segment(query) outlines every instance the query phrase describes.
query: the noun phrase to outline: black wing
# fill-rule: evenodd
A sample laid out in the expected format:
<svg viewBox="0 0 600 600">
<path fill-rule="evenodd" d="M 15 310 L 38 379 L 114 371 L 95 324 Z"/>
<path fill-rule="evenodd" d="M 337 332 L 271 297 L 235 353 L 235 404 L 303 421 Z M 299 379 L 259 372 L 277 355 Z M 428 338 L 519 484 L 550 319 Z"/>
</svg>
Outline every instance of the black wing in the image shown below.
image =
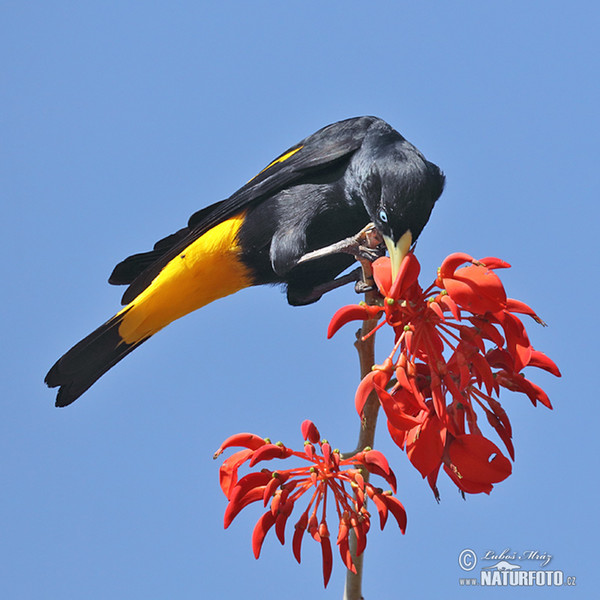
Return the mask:
<svg viewBox="0 0 600 600">
<path fill-rule="evenodd" d="M 108 282 L 115 284 L 131 284 L 122 297 L 122 304 L 128 304 L 147 288 L 164 267 L 169 262 L 194 241 L 213 227 L 237 214 L 250 205 L 278 192 L 313 172 L 320 171 L 356 151 L 361 145 L 369 126 L 382 121 L 375 117 L 357 117 L 332 124 L 323 128 L 287 150 L 274 160 L 257 175 L 227 199 L 216 203 L 197 212 L 190 217 L 188 226 L 156 243 L 153 251 L 131 256 L 116 266 Z"/>
</svg>

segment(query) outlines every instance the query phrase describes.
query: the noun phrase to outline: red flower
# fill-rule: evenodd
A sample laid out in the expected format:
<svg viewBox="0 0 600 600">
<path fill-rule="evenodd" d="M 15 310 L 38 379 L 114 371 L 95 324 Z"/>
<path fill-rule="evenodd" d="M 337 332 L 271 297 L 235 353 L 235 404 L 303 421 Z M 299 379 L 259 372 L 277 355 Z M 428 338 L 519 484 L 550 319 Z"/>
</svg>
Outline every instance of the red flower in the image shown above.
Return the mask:
<svg viewBox="0 0 600 600">
<path fill-rule="evenodd" d="M 396 491 L 396 479 L 384 455 L 370 448 L 344 459 L 337 450 L 332 450 L 329 442 L 320 439 L 319 431 L 311 421 L 302 423 L 302 433 L 305 440 L 303 452 L 293 451 L 280 443 L 274 444 L 253 434 L 236 434 L 224 442 L 215 454 L 215 459 L 227 448 L 237 446 L 245 447 L 225 460 L 220 470 L 221 487 L 229 502 L 225 512 L 224 523 L 226 529 L 238 513 L 247 505 L 260 501 L 269 508 L 257 522 L 252 535 L 252 545 L 255 557 L 259 557 L 266 534 L 273 528 L 280 542 L 284 545 L 286 523 L 297 503 L 308 491 L 308 503 L 295 525 L 292 546 L 294 556 L 300 563 L 302 541 L 306 532 L 321 545 L 324 583 L 326 587 L 331 574 L 333 562 L 329 528 L 327 522 L 327 502 L 332 497 L 338 522 L 336 542 L 343 562 L 349 570 L 356 572 L 349 549 L 349 533 L 354 530 L 357 540 L 357 556 L 364 551 L 370 526 L 370 516 L 365 503 L 366 497 L 371 498 L 379 514 L 381 530 L 385 525 L 389 514 L 393 514 L 403 534 L 406 528 L 406 515 L 403 505 L 389 492 L 385 492 L 365 481 L 364 474 L 368 472 L 382 477 Z M 274 471 L 264 468 L 260 471 L 251 472 L 238 479 L 238 470 L 247 461 L 251 467 L 265 460 L 286 459 L 292 456 L 304 462 L 304 466 Z"/>
<path fill-rule="evenodd" d="M 550 409 L 552 405 L 544 391 L 520 373 L 527 366 L 538 367 L 560 376 L 558 368 L 547 356 L 533 349 L 523 323 L 514 313 L 527 314 L 539 323 L 543 323 L 533 310 L 522 302 L 508 298 L 500 279 L 494 270 L 511 266 L 500 259 L 489 257 L 478 261 L 463 253 L 453 253 L 442 262 L 435 282 L 424 291 L 418 281 L 420 266 L 414 254 L 410 253 L 404 259 L 397 277 L 392 281 L 390 261 L 386 256 L 373 263 L 374 279 L 383 298 L 381 305 L 343 307 L 333 316 L 328 332 L 329 338 L 343 325 L 352 320 L 385 317 L 376 329 L 387 324 L 395 330 L 395 345 L 386 360 L 363 379 L 356 393 L 356 406 L 360 415 L 370 391 L 376 392 L 388 421 L 388 430 L 398 446 L 406 450 L 409 460 L 429 482 L 437 497 L 436 481 L 441 466 L 459 488 L 468 493 L 490 492 L 494 484 L 506 478 L 511 472 L 510 462 L 492 442 L 484 437 L 478 427 L 476 409 L 481 409 L 514 460 L 511 425 L 497 398 L 501 387 L 526 394 L 534 405 L 539 401 Z"/>
</svg>

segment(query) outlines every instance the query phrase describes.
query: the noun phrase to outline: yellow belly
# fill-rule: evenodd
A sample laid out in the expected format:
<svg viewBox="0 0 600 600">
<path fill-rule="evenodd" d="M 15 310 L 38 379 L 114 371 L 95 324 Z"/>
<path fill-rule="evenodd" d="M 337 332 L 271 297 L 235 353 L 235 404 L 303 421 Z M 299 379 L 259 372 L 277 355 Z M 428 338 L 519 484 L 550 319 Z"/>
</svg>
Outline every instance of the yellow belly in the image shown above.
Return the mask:
<svg viewBox="0 0 600 600">
<path fill-rule="evenodd" d="M 237 240 L 237 234 L 243 222 L 244 213 L 218 224 L 193 242 L 168 263 L 155 278 L 150 285 L 118 314 L 127 311 L 119 328 L 119 335 L 128 345 L 137 342 L 152 335 L 173 321 L 215 300 L 236 292 L 252 284 L 251 274 L 240 259 L 240 250 Z"/>
</svg>

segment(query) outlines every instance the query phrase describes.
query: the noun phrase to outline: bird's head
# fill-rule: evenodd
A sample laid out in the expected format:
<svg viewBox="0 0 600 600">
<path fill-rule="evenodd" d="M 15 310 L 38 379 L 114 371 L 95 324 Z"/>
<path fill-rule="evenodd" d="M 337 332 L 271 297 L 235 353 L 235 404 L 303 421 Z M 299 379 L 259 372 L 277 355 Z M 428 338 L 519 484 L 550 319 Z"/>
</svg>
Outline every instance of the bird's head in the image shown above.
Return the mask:
<svg viewBox="0 0 600 600">
<path fill-rule="evenodd" d="M 426 160 L 415 147 L 403 140 L 374 160 L 365 190 L 363 201 L 371 219 L 382 236 L 391 258 L 393 278 L 397 275 L 403 259 L 417 239 L 428 220 L 434 205 L 443 191 L 445 179 L 440 169 L 434 164 Z"/>
</svg>

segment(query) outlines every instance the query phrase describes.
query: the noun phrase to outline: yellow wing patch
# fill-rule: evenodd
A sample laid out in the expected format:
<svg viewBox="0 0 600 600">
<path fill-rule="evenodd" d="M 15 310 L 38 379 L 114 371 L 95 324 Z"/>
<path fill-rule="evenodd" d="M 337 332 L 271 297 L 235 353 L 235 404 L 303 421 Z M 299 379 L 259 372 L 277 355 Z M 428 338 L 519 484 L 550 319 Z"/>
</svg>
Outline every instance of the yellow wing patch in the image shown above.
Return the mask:
<svg viewBox="0 0 600 600">
<path fill-rule="evenodd" d="M 118 314 L 127 311 L 119 328 L 119 334 L 125 343 L 132 344 L 152 335 L 173 321 L 217 299 L 236 292 L 252 284 L 251 274 L 240 259 L 240 250 L 237 239 L 237 234 L 243 222 L 246 213 L 242 213 L 215 226 L 193 242 L 167 264 L 155 278 L 150 285 Z"/>
<path fill-rule="evenodd" d="M 264 168 L 256 175 L 250 179 L 248 183 L 254 179 L 259 175 L 278 163 L 283 162 L 289 158 L 297 152 L 303 148 L 303 146 L 299 146 L 291 150 L 282 155 L 274 160 L 268 165 Z"/>
</svg>

